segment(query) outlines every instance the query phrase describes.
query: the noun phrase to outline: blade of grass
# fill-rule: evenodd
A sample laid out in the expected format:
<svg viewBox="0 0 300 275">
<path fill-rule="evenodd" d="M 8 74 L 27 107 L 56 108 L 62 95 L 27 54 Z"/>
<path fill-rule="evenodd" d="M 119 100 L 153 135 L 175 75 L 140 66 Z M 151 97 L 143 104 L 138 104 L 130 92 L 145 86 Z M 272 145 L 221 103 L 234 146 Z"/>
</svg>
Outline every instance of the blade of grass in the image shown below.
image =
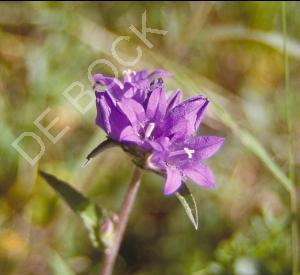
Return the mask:
<svg viewBox="0 0 300 275">
<path fill-rule="evenodd" d="M 209 27 L 201 32 L 198 39 L 198 43 L 194 44 L 199 48 L 203 43 L 203 41 L 210 43 L 215 42 L 221 42 L 224 40 L 251 41 L 256 42 L 272 48 L 278 52 L 283 53 L 282 45 L 284 38 L 281 33 L 272 31 L 272 32 L 258 30 L 256 29 L 250 29 L 242 26 L 226 25 L 228 26 L 223 26 Z M 298 59 L 300 58 L 300 44 L 297 40 L 290 38 L 285 38 L 286 42 L 289 46 L 287 50 L 287 54 L 291 57 Z"/>
<path fill-rule="evenodd" d="M 284 39 L 283 42 L 283 55 L 285 88 L 284 90 L 285 96 L 285 107 L 287 124 L 288 132 L 288 158 L 289 174 L 289 178 L 294 184 L 294 174 L 295 176 L 294 165 L 293 147 L 292 136 L 292 121 L 291 98 L 290 86 L 289 71 L 289 60 L 287 48 L 287 24 L 286 20 L 287 16 L 286 11 L 286 2 L 282 0 L 282 26 Z M 292 221 L 291 228 L 292 262 L 292 274 L 295 275 L 299 274 L 299 238 L 298 234 L 297 207 L 297 197 L 295 183 L 290 193 L 290 202 Z"/>
<path fill-rule="evenodd" d="M 291 94 L 290 90 L 289 69 L 289 58 L 287 52 L 287 36 L 286 15 L 286 2 L 282 1 L 282 22 L 284 38 L 283 42 L 283 46 L 284 78 L 285 86 L 284 90 L 285 94 L 285 107 L 287 124 L 288 132 L 288 151 L 289 171 L 289 176 L 292 182 L 294 181 L 294 163 L 292 145 L 292 125 Z"/>
</svg>

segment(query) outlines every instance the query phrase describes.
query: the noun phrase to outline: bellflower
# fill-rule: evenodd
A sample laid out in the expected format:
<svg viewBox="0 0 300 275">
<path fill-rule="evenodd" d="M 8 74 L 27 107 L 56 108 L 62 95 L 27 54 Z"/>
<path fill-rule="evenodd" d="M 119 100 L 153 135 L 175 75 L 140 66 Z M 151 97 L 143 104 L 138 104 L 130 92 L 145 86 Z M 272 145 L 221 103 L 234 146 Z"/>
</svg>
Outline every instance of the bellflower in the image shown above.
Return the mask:
<svg viewBox="0 0 300 275">
<path fill-rule="evenodd" d="M 202 161 L 208 159 L 216 153 L 224 143 L 224 138 L 213 136 L 193 136 L 173 142 L 167 138 L 162 138 L 156 141 L 154 147 L 155 149 L 149 160 L 149 165 L 154 169 L 160 169 L 165 176 L 166 180 L 164 190 L 164 195 L 169 195 L 177 191 L 181 187 L 182 183 L 189 179 L 198 185 L 205 188 L 213 188 L 215 185 L 214 175 L 208 166 L 202 163 Z"/>
<path fill-rule="evenodd" d="M 150 137 L 155 126 L 154 120 L 159 120 L 164 114 L 164 110 L 166 106 L 165 92 L 162 84 L 163 82 L 161 78 L 151 81 L 154 76 L 159 74 L 166 75 L 170 75 L 166 72 L 160 71 L 155 71 L 151 74 L 147 74 L 146 69 L 137 73 L 131 72 L 125 72 L 123 84 L 117 79 L 108 77 L 98 74 L 94 76 L 95 83 L 105 85 L 106 90 L 103 92 L 96 92 L 97 115 L 96 122 L 108 135 L 112 139 L 122 143 L 133 143 L 142 146 L 144 139 Z M 162 100 L 158 108 L 153 101 L 154 95 L 156 100 Z"/>
<path fill-rule="evenodd" d="M 125 74 L 123 83 L 117 79 L 108 77 L 98 74 L 94 76 L 95 83 L 107 86 L 104 92 L 96 91 L 96 97 L 97 113 L 96 124 L 102 128 L 110 138 L 122 144 L 134 144 L 145 150 L 151 150 L 151 141 L 155 140 L 160 137 L 166 137 L 174 139 L 193 134 L 196 130 L 201 120 L 202 114 L 208 103 L 207 99 L 201 96 L 195 97 L 180 103 L 181 99 L 181 92 L 176 90 L 167 100 L 162 78 L 152 78 L 158 75 L 167 76 L 171 74 L 161 70 L 157 70 L 149 74 L 144 70 L 135 74 L 131 73 Z"/>
<path fill-rule="evenodd" d="M 109 140 L 118 145 L 135 157 L 135 163 L 143 168 L 152 170 L 162 175 L 166 178 L 164 190 L 165 195 L 169 195 L 177 191 L 185 180 L 189 179 L 201 186 L 209 188 L 214 187 L 214 177 L 212 172 L 202 161 L 214 155 L 220 148 L 224 142 L 223 138 L 211 136 L 196 136 L 197 132 L 208 104 L 208 99 L 202 96 L 198 96 L 182 101 L 181 91 L 177 90 L 167 97 L 162 77 L 168 77 L 172 74 L 162 70 L 156 70 L 149 74 L 146 69 L 138 72 L 125 71 L 123 81 L 100 74 L 94 75 L 97 113 L 96 122 L 106 133 Z M 98 85 L 105 86 L 105 91 L 98 91 Z"/>
</svg>

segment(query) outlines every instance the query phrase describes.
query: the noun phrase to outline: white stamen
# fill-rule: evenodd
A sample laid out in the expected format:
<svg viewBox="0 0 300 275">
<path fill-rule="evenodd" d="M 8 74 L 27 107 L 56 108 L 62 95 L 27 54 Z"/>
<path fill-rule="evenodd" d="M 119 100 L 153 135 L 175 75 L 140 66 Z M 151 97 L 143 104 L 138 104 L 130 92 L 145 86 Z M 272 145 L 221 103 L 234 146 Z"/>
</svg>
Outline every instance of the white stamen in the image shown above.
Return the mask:
<svg viewBox="0 0 300 275">
<path fill-rule="evenodd" d="M 153 131 L 155 127 L 155 123 L 151 122 L 153 123 L 149 123 L 146 130 L 145 135 L 146 138 L 149 138 Z"/>
<path fill-rule="evenodd" d="M 187 148 L 188 147 L 184 147 L 184 150 L 188 156 L 188 158 L 192 158 L 192 154 L 195 153 L 195 150 Z"/>
<path fill-rule="evenodd" d="M 132 70 L 131 69 L 125 70 L 123 72 L 123 75 L 127 74 L 125 75 L 130 74 L 132 73 Z"/>
<path fill-rule="evenodd" d="M 128 81 L 132 81 L 132 75 L 133 77 L 136 73 L 136 72 L 130 69 L 126 70 L 124 70 L 123 73 L 124 76 L 127 76 L 128 80 Z"/>
<path fill-rule="evenodd" d="M 132 80 L 131 76 L 132 70 L 130 69 L 126 70 L 124 70 L 123 73 L 124 77 L 127 77 L 127 80 L 130 82 Z"/>
</svg>

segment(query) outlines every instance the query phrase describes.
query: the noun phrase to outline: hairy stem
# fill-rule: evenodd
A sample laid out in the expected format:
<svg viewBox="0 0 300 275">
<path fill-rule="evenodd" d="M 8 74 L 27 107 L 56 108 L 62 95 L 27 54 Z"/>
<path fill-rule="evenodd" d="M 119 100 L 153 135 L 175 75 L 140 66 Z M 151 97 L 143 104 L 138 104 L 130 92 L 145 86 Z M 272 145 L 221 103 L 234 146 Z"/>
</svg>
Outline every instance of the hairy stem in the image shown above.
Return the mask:
<svg viewBox="0 0 300 275">
<path fill-rule="evenodd" d="M 124 234 L 127 224 L 136 196 L 138 190 L 140 185 L 141 173 L 142 173 L 139 168 L 135 167 L 132 177 L 130 181 L 128 189 L 123 202 L 119 216 L 120 218 L 116 230 L 114 242 L 111 248 L 106 252 L 102 268 L 101 275 L 111 275 L 113 270 L 114 266 L 119 250 Z"/>
</svg>

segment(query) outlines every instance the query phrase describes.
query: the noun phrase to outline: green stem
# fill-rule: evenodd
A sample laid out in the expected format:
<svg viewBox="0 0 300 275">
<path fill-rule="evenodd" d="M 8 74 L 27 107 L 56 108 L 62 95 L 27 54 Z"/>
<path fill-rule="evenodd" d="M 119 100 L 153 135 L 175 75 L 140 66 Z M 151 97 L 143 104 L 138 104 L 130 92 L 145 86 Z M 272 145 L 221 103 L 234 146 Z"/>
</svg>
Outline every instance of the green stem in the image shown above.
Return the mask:
<svg viewBox="0 0 300 275">
<path fill-rule="evenodd" d="M 282 25 L 284 37 L 283 48 L 284 68 L 285 90 L 285 102 L 286 118 L 288 130 L 288 161 L 289 173 L 288 173 L 290 181 L 294 184 L 290 191 L 290 204 L 292 220 L 291 223 L 291 229 L 292 263 L 292 275 L 298 275 L 299 269 L 299 246 L 298 225 L 297 216 L 298 212 L 297 205 L 297 196 L 295 184 L 294 158 L 293 153 L 292 127 L 292 121 L 291 98 L 290 86 L 289 71 L 289 60 L 287 50 L 287 25 L 286 20 L 287 16 L 286 11 L 286 2 L 282 0 Z"/>
<path fill-rule="evenodd" d="M 140 185 L 140 181 L 142 172 L 139 168 L 135 167 L 128 189 L 123 202 L 119 216 L 120 218 L 116 230 L 114 242 L 111 248 L 106 252 L 102 268 L 101 275 L 110 275 L 112 274 L 115 263 L 120 247 L 124 234 L 133 205 L 136 198 L 136 195 Z"/>
<path fill-rule="evenodd" d="M 299 227 L 298 229 L 297 213 L 298 209 L 297 208 L 297 198 L 296 189 L 294 188 L 293 192 L 290 193 L 291 216 L 292 218 L 291 224 L 292 248 L 292 274 L 295 275 L 299 275 L 299 255 L 300 257 L 299 250 L 299 237 L 298 233 Z"/>
</svg>

